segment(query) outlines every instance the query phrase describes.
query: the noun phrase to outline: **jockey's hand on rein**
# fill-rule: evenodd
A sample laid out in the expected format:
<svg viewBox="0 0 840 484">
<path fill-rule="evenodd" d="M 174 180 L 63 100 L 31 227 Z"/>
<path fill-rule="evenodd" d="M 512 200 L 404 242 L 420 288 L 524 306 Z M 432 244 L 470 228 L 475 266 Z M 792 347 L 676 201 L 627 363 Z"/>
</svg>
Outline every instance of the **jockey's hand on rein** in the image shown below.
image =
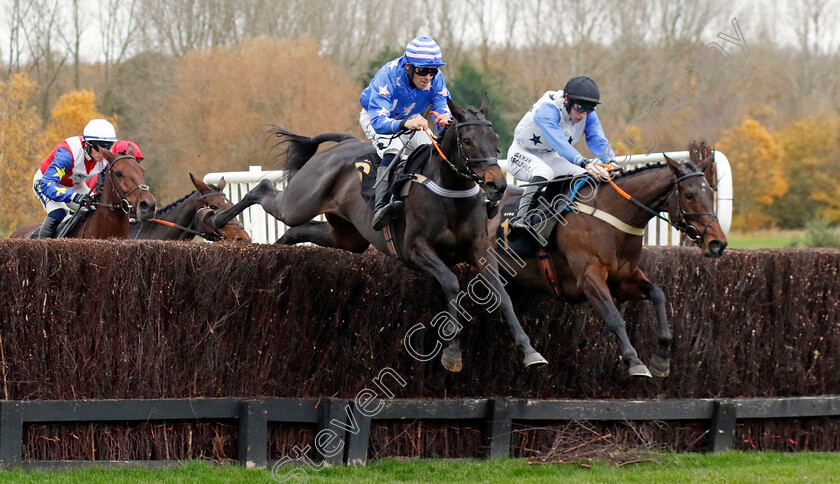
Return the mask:
<svg viewBox="0 0 840 484">
<path fill-rule="evenodd" d="M 91 199 L 88 195 L 80 193 L 75 193 L 72 197 L 72 202 L 77 204 L 80 206 L 85 206 L 89 204 Z"/>
<path fill-rule="evenodd" d="M 599 165 L 595 163 L 590 163 L 586 168 L 587 173 L 593 177 L 597 179 L 606 181 L 610 179 L 610 174 L 608 170 L 605 166 Z"/>
<path fill-rule="evenodd" d="M 418 117 L 413 117 L 407 120 L 404 125 L 405 129 L 416 130 L 422 130 L 428 128 L 429 125 L 428 120 L 423 117 L 417 116 Z"/>
</svg>

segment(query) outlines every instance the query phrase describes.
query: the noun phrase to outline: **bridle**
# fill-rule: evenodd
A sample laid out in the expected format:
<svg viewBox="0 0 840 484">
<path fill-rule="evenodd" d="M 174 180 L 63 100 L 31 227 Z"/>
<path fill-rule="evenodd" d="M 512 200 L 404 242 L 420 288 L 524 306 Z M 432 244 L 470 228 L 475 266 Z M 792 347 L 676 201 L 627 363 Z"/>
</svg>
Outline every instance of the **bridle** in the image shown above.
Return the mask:
<svg viewBox="0 0 840 484">
<path fill-rule="evenodd" d="M 227 227 L 235 225 L 237 229 L 243 229 L 243 226 L 236 217 L 228 221 L 224 226 L 217 228 L 203 222 L 208 217 L 215 214 L 216 210 L 212 208 L 206 199 L 215 196 L 223 196 L 223 192 L 211 192 L 206 194 L 202 194 L 197 198 L 202 205 L 196 212 L 194 219 L 194 226 L 201 231 L 199 235 L 207 240 L 214 241 L 219 241 L 225 237 L 219 232 Z M 209 231 L 205 230 L 209 226 L 212 230 Z"/>
<path fill-rule="evenodd" d="M 681 199 L 679 195 L 679 186 L 681 182 L 689 178 L 699 176 L 705 177 L 704 172 L 694 172 L 681 176 L 676 179 L 673 189 L 663 204 L 667 205 L 672 197 L 676 194 L 677 208 L 676 216 L 678 220 L 673 223 L 669 222 L 674 228 L 683 233 L 690 239 L 696 243 L 702 241 L 711 225 L 718 220 L 716 213 L 712 212 L 687 212 L 682 208 Z M 699 216 L 710 216 L 709 222 L 705 225 L 701 231 L 692 223 L 688 222 L 688 217 L 696 217 Z"/>
<path fill-rule="evenodd" d="M 489 120 L 483 119 L 459 122 L 453 121 L 455 130 L 457 151 L 457 157 L 465 162 L 462 167 L 457 166 L 444 155 L 431 135 L 430 135 L 441 157 L 457 175 L 472 181 L 484 189 L 484 181 L 475 172 L 472 166 L 481 163 L 485 163 L 489 166 L 498 165 L 498 160 L 496 156 L 485 157 L 481 158 L 470 158 L 466 153 L 466 149 L 463 144 L 461 133 L 461 128 L 469 126 L 486 126 L 492 128 L 492 124 Z"/>
<path fill-rule="evenodd" d="M 622 190 L 611 180 L 608 181 L 616 191 L 627 199 L 647 212 L 660 219 L 684 234 L 695 243 L 701 242 L 711 225 L 718 220 L 716 213 L 712 212 L 687 212 L 682 208 L 679 193 L 680 184 L 687 179 L 698 176 L 706 176 L 702 171 L 697 171 L 676 177 L 673 188 L 660 206 L 667 207 L 671 199 L 676 195 L 677 204 L 676 223 L 664 217 L 657 211 L 650 208 L 637 200 Z M 710 221 L 706 224 L 701 232 L 694 224 L 688 222 L 688 217 L 701 216 L 705 215 L 711 217 Z"/>
<path fill-rule="evenodd" d="M 99 206 L 106 207 L 115 211 L 120 210 L 127 214 L 134 208 L 127 199 L 131 194 L 138 190 L 143 191 L 150 191 L 149 185 L 141 184 L 123 194 L 120 193 L 116 181 L 110 183 L 112 193 L 121 201 L 117 204 L 107 204 L 100 201 L 95 203 Z M 102 172 L 102 185 L 104 188 L 105 179 L 112 170 L 118 161 L 126 159 L 130 159 L 136 162 L 136 158 L 130 155 L 124 154 L 118 156 L 112 161 L 107 169 Z"/>
<path fill-rule="evenodd" d="M 192 223 L 193 228 L 183 226 L 170 222 L 154 218 L 149 221 L 178 229 L 184 232 L 199 236 L 208 241 L 215 242 L 221 241 L 225 237 L 219 232 L 225 228 L 235 224 L 238 229 L 244 229 L 238 219 L 234 218 L 227 222 L 224 226 L 217 228 L 213 225 L 204 223 L 207 217 L 215 214 L 216 212 L 205 199 L 211 197 L 224 195 L 221 191 L 204 194 L 200 194 L 197 198 L 199 202 L 202 206 L 197 209 Z M 205 230 L 209 227 L 212 230 Z"/>
</svg>

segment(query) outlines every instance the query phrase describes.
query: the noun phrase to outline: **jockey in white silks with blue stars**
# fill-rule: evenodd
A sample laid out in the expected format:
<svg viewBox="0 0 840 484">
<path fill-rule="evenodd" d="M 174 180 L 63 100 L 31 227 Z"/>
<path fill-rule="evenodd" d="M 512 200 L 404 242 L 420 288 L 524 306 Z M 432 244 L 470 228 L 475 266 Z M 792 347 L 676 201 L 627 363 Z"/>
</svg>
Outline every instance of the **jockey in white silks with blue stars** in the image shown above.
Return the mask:
<svg viewBox="0 0 840 484">
<path fill-rule="evenodd" d="M 388 176 L 390 165 L 401 149 L 403 160 L 420 146 L 433 142 L 426 133 L 429 123 L 421 114 L 430 109 L 439 113 L 435 123 L 440 127 L 451 123 L 451 113 L 447 104 L 449 93 L 440 67 L 445 65 L 440 48 L 434 40 L 426 36 L 421 36 L 412 40 L 406 48 L 404 55 L 385 64 L 377 73 L 360 97 L 361 110 L 360 123 L 366 135 L 372 142 L 382 160 L 377 172 L 377 180 Z M 388 179 L 376 185 L 373 228 L 381 231 L 393 218 L 395 205 L 387 200 Z M 399 134 L 405 130 L 413 131 L 409 134 Z"/>
<path fill-rule="evenodd" d="M 508 151 L 509 172 L 517 179 L 529 183 L 545 182 L 559 176 L 571 176 L 587 173 L 597 180 L 609 180 L 608 166 L 602 166 L 587 160 L 572 146 L 585 137 L 589 150 L 604 163 L 613 163 L 615 154 L 605 135 L 595 110 L 600 101 L 599 89 L 593 80 L 584 76 L 577 76 L 569 80 L 562 91 L 547 91 L 523 117 L 515 128 L 513 141 Z M 525 217 L 533 207 L 535 195 L 542 186 L 532 185 L 525 187 L 516 215 L 510 222 L 510 227 L 522 229 L 528 227 L 529 221 Z"/>
</svg>

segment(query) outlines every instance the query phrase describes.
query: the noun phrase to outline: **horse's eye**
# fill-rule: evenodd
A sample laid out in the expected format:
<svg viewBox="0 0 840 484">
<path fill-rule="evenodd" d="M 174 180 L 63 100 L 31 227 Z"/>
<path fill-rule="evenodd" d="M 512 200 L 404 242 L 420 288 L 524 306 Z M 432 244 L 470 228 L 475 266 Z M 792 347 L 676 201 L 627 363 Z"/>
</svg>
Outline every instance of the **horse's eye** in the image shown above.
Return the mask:
<svg viewBox="0 0 840 484">
<path fill-rule="evenodd" d="M 463 144 L 466 146 L 472 146 L 473 144 L 470 138 L 464 138 L 463 140 Z"/>
<path fill-rule="evenodd" d="M 124 176 L 123 173 L 124 172 L 118 171 L 114 173 L 117 178 L 122 178 Z"/>
<path fill-rule="evenodd" d="M 695 194 L 692 192 L 690 192 L 685 194 L 685 198 L 688 200 L 694 200 L 695 198 Z"/>
<path fill-rule="evenodd" d="M 210 209 L 214 210 L 218 210 L 218 206 L 214 204 L 210 204 L 209 207 Z"/>
</svg>

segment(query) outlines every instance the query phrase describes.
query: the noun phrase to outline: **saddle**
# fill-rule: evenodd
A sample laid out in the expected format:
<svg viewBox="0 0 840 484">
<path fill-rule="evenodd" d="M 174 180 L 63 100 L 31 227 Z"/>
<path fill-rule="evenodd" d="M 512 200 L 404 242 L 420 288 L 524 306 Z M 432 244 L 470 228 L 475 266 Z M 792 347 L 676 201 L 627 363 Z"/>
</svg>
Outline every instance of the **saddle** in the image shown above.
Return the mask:
<svg viewBox="0 0 840 484">
<path fill-rule="evenodd" d="M 407 160 L 401 162 L 392 169 L 390 185 L 388 195 L 393 196 L 397 199 L 403 199 L 407 194 L 406 186 L 412 179 L 414 174 L 422 170 L 426 162 L 430 159 L 431 145 L 425 145 L 414 151 Z M 360 156 L 353 162 L 361 177 L 361 195 L 372 212 L 375 204 L 374 187 L 377 169 L 381 162 L 381 158 L 375 153 Z M 397 217 L 402 215 L 397 213 Z"/>
<path fill-rule="evenodd" d="M 554 215 L 562 215 L 571 211 L 570 203 L 574 202 L 575 198 L 586 183 L 586 179 L 578 178 L 573 178 L 568 180 L 558 181 L 548 184 L 536 194 L 536 203 L 552 207 L 553 212 L 549 213 L 544 223 L 534 227 L 537 233 L 544 241 L 548 241 L 558 221 Z M 521 230 L 518 237 L 513 238 L 509 237 L 510 231 L 509 222 L 517 213 L 521 196 L 517 195 L 507 201 L 501 210 L 500 222 L 497 232 L 497 250 L 511 251 L 522 257 L 536 257 L 538 250 L 544 245 L 531 230 Z"/>
</svg>

